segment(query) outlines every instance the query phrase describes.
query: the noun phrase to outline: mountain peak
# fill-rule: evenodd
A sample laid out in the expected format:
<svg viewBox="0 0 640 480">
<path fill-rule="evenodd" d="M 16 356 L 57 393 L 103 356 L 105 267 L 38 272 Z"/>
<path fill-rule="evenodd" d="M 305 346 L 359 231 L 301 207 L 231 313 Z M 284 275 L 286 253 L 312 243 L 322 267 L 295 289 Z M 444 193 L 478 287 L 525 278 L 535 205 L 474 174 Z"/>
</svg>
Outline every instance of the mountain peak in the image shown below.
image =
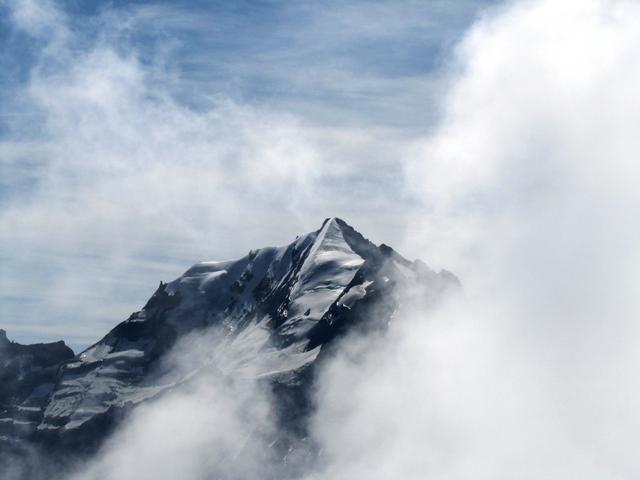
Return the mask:
<svg viewBox="0 0 640 480">
<path fill-rule="evenodd" d="M 289 296 L 290 301 L 287 311 L 287 320 L 284 324 L 282 330 L 288 334 L 300 335 L 305 333 L 320 320 L 353 279 L 360 266 L 365 262 L 364 258 L 352 249 L 350 243 L 346 240 L 344 227 L 349 227 L 346 223 L 334 217 L 324 221 L 297 274 L 297 280 Z"/>
<path fill-rule="evenodd" d="M 328 249 L 339 249 L 348 250 L 350 247 L 345 237 L 345 232 L 348 230 L 356 231 L 342 220 L 336 217 L 326 218 L 318 232 L 313 245 L 323 245 Z"/>
<path fill-rule="evenodd" d="M 278 390 L 283 397 L 282 405 L 299 405 L 282 413 L 292 420 L 306 411 L 298 402 L 303 402 L 313 370 L 311 366 L 322 358 L 321 351 L 340 336 L 354 328 L 376 328 L 388 325 L 407 293 L 422 289 L 434 303 L 450 286 L 457 287 L 449 276 L 434 272 L 421 264 L 407 260 L 387 246 L 377 246 L 340 218 L 330 217 L 324 220 L 320 229 L 298 237 L 289 245 L 255 249 L 239 259 L 197 263 L 176 279 L 160 286 L 143 308 L 113 328 L 103 339 L 64 364 L 55 382 L 49 382 L 47 388 L 52 389 L 43 399 L 37 418 L 40 423 L 31 430 L 42 443 L 81 446 L 91 443 L 97 444 L 105 428 L 95 429 L 118 420 L 120 413 L 160 395 L 177 384 L 157 384 L 151 373 L 181 336 L 207 328 L 214 328 L 230 341 L 242 346 L 246 358 L 259 367 L 261 377 L 280 385 Z M 232 358 L 225 367 L 225 374 L 232 375 L 237 362 Z"/>
<path fill-rule="evenodd" d="M 379 249 L 374 243 L 367 239 L 358 231 L 344 220 L 338 217 L 329 217 L 324 220 L 321 228 L 317 231 L 319 235 L 325 227 L 329 230 L 335 231 L 339 230 L 342 237 L 352 250 L 363 258 L 377 257 L 380 254 Z"/>
<path fill-rule="evenodd" d="M 326 217 L 322 223 L 320 230 L 327 226 L 331 228 L 335 228 L 348 231 L 357 232 L 356 229 L 341 218 L 337 217 Z"/>
<path fill-rule="evenodd" d="M 333 224 L 341 227 L 342 226 L 347 226 L 351 228 L 345 221 L 338 217 L 326 217 L 322 223 L 321 228 L 321 229 L 326 226 L 325 225 L 329 224 Z"/>
</svg>

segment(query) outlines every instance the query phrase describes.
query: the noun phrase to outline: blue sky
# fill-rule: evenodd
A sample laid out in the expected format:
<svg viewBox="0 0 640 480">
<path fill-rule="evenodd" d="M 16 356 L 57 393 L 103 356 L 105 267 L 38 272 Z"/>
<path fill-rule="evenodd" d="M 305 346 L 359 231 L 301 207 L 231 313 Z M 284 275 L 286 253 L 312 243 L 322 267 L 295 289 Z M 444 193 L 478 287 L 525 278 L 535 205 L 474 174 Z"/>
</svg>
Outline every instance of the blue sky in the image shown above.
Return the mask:
<svg viewBox="0 0 640 480">
<path fill-rule="evenodd" d="M 325 216 L 341 215 L 378 242 L 401 243 L 407 222 L 400 215 L 421 203 L 404 188 L 399 148 L 431 130 L 438 119 L 440 100 L 456 67 L 454 51 L 469 26 L 495 4 L 487 1 L 363 2 L 38 2 L 10 0 L 0 3 L 0 242 L 0 323 L 14 339 L 25 342 L 64 338 L 76 349 L 91 343 L 144 303 L 159 281 L 172 279 L 198 260 L 239 256 L 251 248 L 290 241 L 296 234 L 317 228 Z"/>
<path fill-rule="evenodd" d="M 432 74 L 446 63 L 452 47 L 472 21 L 489 5 L 497 2 L 461 0 L 454 2 L 433 0 L 421 2 L 58 2 L 54 4 L 73 38 L 66 54 L 80 56 L 101 42 L 108 42 L 123 55 L 134 55 L 155 71 L 155 80 L 170 88 L 172 94 L 193 108 L 203 108 L 211 95 L 224 95 L 243 102 L 262 103 L 301 113 L 315 120 L 332 124 L 345 121 L 376 122 L 413 127 L 425 120 L 424 107 L 418 111 L 415 104 L 432 94 L 428 85 L 416 85 L 413 81 Z M 37 37 L 17 27 L 10 14 L 12 2 L 4 2 L 1 19 L 2 66 L 4 102 L 3 115 L 25 113 L 9 106 L 17 88 L 26 83 L 32 70 L 42 59 L 42 51 L 53 26 L 43 28 Z M 47 58 L 50 68 L 60 67 L 67 59 Z M 411 91 L 400 92 L 399 86 Z M 4 129 L 10 128 L 5 120 Z"/>
</svg>

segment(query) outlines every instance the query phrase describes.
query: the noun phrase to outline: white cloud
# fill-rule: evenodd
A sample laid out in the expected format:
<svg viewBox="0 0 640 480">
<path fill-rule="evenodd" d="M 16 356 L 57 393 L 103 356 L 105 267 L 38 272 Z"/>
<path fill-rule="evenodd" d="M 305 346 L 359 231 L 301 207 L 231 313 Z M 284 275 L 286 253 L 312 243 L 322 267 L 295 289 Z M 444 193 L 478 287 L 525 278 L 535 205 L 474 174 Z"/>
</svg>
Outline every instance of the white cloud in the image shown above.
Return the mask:
<svg viewBox="0 0 640 480">
<path fill-rule="evenodd" d="M 459 46 L 441 124 L 433 136 L 409 148 L 408 179 L 430 213 L 413 220 L 424 232 L 406 239 L 409 251 L 419 249 L 462 277 L 468 302 L 431 314 L 411 307 L 392 329 L 388 341 L 371 346 L 364 340 L 349 343 L 323 374 L 315 432 L 326 452 L 320 478 L 550 479 L 635 478 L 640 470 L 634 454 L 640 420 L 636 407 L 640 394 L 634 380 L 639 334 L 636 321 L 640 308 L 637 296 L 640 195 L 635 184 L 640 172 L 640 146 L 635 128 L 640 118 L 635 92 L 640 79 L 640 7 L 635 3 L 594 1 L 526 1 L 514 3 L 478 21 Z"/>
<path fill-rule="evenodd" d="M 257 328 L 248 336 L 230 339 L 213 330 L 184 337 L 164 359 L 165 366 L 157 366 L 158 372 L 167 371 L 166 375 L 155 379 L 156 385 L 172 385 L 176 382 L 182 382 L 179 387 L 139 406 L 102 447 L 96 456 L 78 467 L 70 478 L 80 480 L 117 480 L 125 478 L 172 480 L 176 478 L 196 479 L 213 478 L 271 478 L 278 463 L 273 461 L 274 449 L 272 443 L 276 437 L 274 410 L 267 385 L 258 381 L 255 374 L 263 365 L 259 364 L 268 341 L 268 333 Z"/>
<path fill-rule="evenodd" d="M 563 479 L 636 478 L 640 393 L 634 381 L 638 360 L 637 295 L 640 195 L 637 191 L 640 111 L 636 91 L 640 78 L 640 8 L 633 1 L 559 1 L 514 2 L 477 22 L 460 45 L 450 74 L 451 88 L 443 103 L 443 119 L 433 135 L 405 149 L 407 188 L 422 201 L 420 216 L 401 208 L 395 214 L 407 221 L 406 251 L 419 252 L 462 277 L 468 301 L 428 315 L 419 308 L 406 310 L 385 339 L 351 340 L 322 373 L 313 435 L 323 448 L 322 460 L 312 474 L 320 478 Z M 335 159 L 361 144 L 370 152 L 397 145 L 351 134 L 322 137 L 293 118 L 224 102 L 202 113 L 186 109 L 149 85 L 140 62 L 102 46 L 90 55 L 75 60 L 69 69 L 32 84 L 33 97 L 51 114 L 42 183 L 35 204 L 11 205 L 1 218 L 14 229 L 1 233 L 9 245 L 21 246 L 25 257 L 42 248 L 41 241 L 91 251 L 92 242 L 108 242 L 110 254 L 94 264 L 96 278 L 102 268 L 124 273 L 151 242 L 178 257 L 188 250 L 199 257 L 203 243 L 242 238 L 238 230 L 261 231 L 258 225 L 279 224 L 280 213 L 262 223 L 250 218 L 283 208 L 302 225 L 328 205 L 344 207 L 328 199 L 338 191 L 326 176 L 357 174 L 367 155 L 352 163 L 329 160 L 323 153 L 326 139 L 344 141 Z M 199 447 L 212 448 L 211 437 L 170 437 L 170 449 L 188 449 L 187 464 L 199 465 Z M 64 295 L 59 289 L 77 291 L 81 276 L 69 272 L 61 285 L 51 284 L 51 299 Z M 169 425 L 191 408 L 197 397 L 177 401 Z M 139 418 L 158 423 L 152 407 Z M 110 465 L 118 467 L 132 459 L 125 455 Z M 219 421 L 213 417 L 204 419 L 205 426 Z M 282 238 L 271 231 L 261 237 Z"/>
<path fill-rule="evenodd" d="M 51 1 L 47 0 L 40 1 L 26 0 L 17 1 L 11 0 L 8 3 L 11 8 L 12 19 L 18 27 L 24 30 L 30 34 L 37 37 L 43 37 L 59 41 L 67 32 L 65 26 L 65 20 L 64 16 L 55 6 Z"/>
</svg>

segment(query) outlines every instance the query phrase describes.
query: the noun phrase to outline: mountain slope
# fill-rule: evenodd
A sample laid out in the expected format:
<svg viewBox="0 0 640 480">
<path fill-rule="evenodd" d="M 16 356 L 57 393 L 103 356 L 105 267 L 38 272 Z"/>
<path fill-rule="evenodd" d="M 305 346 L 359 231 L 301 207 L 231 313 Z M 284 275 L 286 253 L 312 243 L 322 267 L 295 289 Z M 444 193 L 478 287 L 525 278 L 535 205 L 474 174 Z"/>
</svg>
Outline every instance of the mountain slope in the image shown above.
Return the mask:
<svg viewBox="0 0 640 480">
<path fill-rule="evenodd" d="M 38 411 L 39 423 L 25 435 L 36 443 L 67 451 L 90 450 L 98 446 L 112 428 L 136 405 L 156 397 L 188 380 L 188 375 L 168 381 L 158 374 L 162 367 L 162 360 L 179 338 L 202 329 L 216 328 L 222 336 L 232 339 L 229 352 L 217 352 L 217 365 L 228 375 L 248 375 L 270 381 L 283 406 L 280 421 L 290 429 L 299 429 L 307 407 L 306 398 L 313 367 L 329 344 L 349 329 L 383 327 L 389 322 L 405 292 L 419 287 L 425 297 L 435 303 L 445 291 L 459 288 L 458 280 L 447 271 L 435 272 L 419 261 L 410 262 L 386 245 L 376 246 L 339 218 L 324 220 L 321 229 L 299 237 L 290 245 L 254 250 L 244 257 L 231 261 L 198 263 L 172 282 L 162 283 L 143 308 L 118 325 L 101 340 L 65 364 L 46 400 Z"/>
<path fill-rule="evenodd" d="M 34 428 L 40 420 L 40 414 L 55 386 L 61 365 L 74 357 L 73 351 L 62 342 L 46 343 L 23 345 L 15 342 L 9 341 L 4 330 L 0 329 L 0 442 L 7 441 L 14 437 L 20 437 Z"/>
</svg>

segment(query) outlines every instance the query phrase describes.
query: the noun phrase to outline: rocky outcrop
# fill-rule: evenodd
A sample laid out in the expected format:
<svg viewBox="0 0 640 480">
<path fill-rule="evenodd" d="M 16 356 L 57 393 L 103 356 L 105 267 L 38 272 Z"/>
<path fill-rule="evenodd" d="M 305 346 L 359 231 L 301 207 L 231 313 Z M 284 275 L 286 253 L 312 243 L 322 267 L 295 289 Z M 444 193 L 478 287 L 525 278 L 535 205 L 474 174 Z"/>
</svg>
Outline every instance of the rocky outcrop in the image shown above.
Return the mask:
<svg viewBox="0 0 640 480">
<path fill-rule="evenodd" d="M 11 341 L 7 337 L 5 330 L 0 329 L 0 443 L 27 437 L 42 420 L 42 412 L 54 389 L 63 365 L 74 357 L 74 353 L 63 341 L 25 345 Z"/>
</svg>

